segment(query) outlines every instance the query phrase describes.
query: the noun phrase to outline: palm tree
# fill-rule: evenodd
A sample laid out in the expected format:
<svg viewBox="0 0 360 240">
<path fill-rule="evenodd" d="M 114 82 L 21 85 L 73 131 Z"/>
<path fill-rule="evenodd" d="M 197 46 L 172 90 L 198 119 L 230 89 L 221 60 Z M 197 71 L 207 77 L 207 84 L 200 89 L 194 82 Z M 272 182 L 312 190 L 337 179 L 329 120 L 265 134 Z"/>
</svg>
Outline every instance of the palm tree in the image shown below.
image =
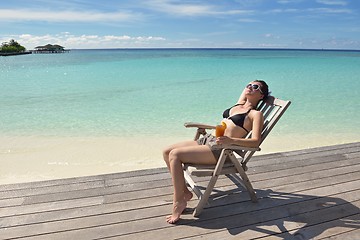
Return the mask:
<svg viewBox="0 0 360 240">
<path fill-rule="evenodd" d="M 12 39 L 8 42 L 10 43 L 4 42 L 3 42 L 0 48 L 0 52 L 4 53 L 19 52 L 23 52 L 27 49 L 26 48 L 22 46 L 17 42 L 13 39 Z"/>
</svg>

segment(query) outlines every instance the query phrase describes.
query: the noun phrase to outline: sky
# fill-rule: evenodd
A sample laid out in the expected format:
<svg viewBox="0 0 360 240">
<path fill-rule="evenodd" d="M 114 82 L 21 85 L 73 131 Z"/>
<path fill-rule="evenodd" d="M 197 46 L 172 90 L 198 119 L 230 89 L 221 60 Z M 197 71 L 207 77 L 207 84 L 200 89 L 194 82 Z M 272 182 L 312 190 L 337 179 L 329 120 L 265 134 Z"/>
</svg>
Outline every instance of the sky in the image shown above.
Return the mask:
<svg viewBox="0 0 360 240">
<path fill-rule="evenodd" d="M 0 4 L 0 42 L 4 43 L 14 39 L 29 50 L 33 49 L 37 46 L 49 44 L 58 44 L 68 49 L 119 48 L 288 48 L 311 49 L 360 49 L 360 0 L 12 0 L 8 1 L 2 0 Z"/>
</svg>

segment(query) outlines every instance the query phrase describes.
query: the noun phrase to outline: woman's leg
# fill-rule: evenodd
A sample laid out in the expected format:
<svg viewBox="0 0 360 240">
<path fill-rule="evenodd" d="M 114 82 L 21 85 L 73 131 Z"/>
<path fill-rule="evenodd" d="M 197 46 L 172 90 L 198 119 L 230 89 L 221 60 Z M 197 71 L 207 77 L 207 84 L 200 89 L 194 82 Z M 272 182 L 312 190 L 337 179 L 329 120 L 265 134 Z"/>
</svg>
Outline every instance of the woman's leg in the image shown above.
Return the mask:
<svg viewBox="0 0 360 240">
<path fill-rule="evenodd" d="M 169 164 L 174 190 L 174 198 L 172 215 L 167 217 L 167 223 L 175 223 L 179 219 L 181 214 L 186 207 L 186 201 L 184 192 L 184 188 L 186 188 L 184 176 L 183 171 L 183 163 L 211 164 L 216 164 L 217 161 L 211 151 L 209 147 L 205 145 L 195 145 L 191 146 L 188 146 L 176 148 L 170 151 L 169 156 Z"/>
<path fill-rule="evenodd" d="M 169 155 L 172 150 L 178 148 L 190 146 L 196 146 L 199 144 L 195 141 L 183 141 L 185 142 L 180 142 L 169 146 L 164 149 L 163 152 L 163 158 L 169 170 L 170 171 L 171 171 L 169 163 Z"/>
<path fill-rule="evenodd" d="M 195 141 L 186 141 L 178 143 L 169 146 L 163 150 L 163 158 L 171 174 L 171 170 L 169 160 L 169 156 L 171 151 L 178 148 L 193 146 L 198 146 L 198 143 Z M 184 197 L 186 201 L 188 201 L 192 199 L 193 195 L 191 191 L 186 187 L 186 184 L 184 184 Z"/>
</svg>

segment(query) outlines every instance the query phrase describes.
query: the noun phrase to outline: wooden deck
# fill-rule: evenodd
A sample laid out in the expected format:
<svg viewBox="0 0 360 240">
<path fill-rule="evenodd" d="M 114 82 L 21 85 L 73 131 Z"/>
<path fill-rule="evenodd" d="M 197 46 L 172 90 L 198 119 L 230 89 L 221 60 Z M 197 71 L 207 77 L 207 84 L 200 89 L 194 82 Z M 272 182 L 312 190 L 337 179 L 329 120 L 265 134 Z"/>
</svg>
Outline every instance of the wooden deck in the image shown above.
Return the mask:
<svg viewBox="0 0 360 240">
<path fill-rule="evenodd" d="M 0 186 L 0 239 L 44 239 L 49 240 L 64 239 L 68 240 L 97 239 L 233 239 L 360 239 L 360 142 L 348 144 L 258 156 L 250 160 L 248 173 L 259 198 L 259 203 L 252 203 L 247 193 L 237 187 L 227 178 L 219 178 L 216 191 L 210 206 L 205 209 L 198 219 L 189 214 L 184 214 L 178 225 L 170 225 L 165 222 L 165 216 L 170 213 L 172 198 L 171 179 L 165 168 L 113 174 Z M 195 199 L 189 203 L 191 209 L 199 200 Z"/>
</svg>

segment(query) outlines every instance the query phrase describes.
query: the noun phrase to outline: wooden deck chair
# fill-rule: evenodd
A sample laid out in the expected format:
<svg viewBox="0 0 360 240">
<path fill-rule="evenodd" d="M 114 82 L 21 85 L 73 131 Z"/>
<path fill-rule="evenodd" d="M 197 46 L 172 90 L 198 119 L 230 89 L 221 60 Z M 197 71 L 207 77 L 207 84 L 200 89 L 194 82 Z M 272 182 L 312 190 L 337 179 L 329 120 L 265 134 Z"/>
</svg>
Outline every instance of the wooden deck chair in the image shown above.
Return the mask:
<svg viewBox="0 0 360 240">
<path fill-rule="evenodd" d="M 223 145 L 218 149 L 223 149 L 216 165 L 204 165 L 184 164 L 184 173 L 185 179 L 199 199 L 200 200 L 193 213 L 194 216 L 198 216 L 208 201 L 210 195 L 220 174 L 237 179 L 242 186 L 246 188 L 253 202 L 257 202 L 257 197 L 250 181 L 246 173 L 247 167 L 246 165 L 256 151 L 260 151 L 260 148 L 250 148 L 233 145 Z M 289 106 L 291 102 L 270 97 L 266 102 L 262 102 L 257 109 L 263 113 L 264 117 L 264 124 L 261 136 L 261 144 Z M 206 134 L 206 129 L 215 129 L 215 126 L 195 123 L 185 123 L 185 127 L 189 128 L 193 127 L 197 128 L 195 139 L 196 140 L 202 135 Z M 204 192 L 201 191 L 201 186 L 196 183 L 193 179 L 192 176 L 200 177 L 211 176 L 210 180 Z M 245 137 L 247 138 L 251 137 L 251 132 Z M 238 155 L 238 159 L 235 155 L 234 151 Z M 240 174 L 240 179 L 236 174 Z"/>
</svg>

